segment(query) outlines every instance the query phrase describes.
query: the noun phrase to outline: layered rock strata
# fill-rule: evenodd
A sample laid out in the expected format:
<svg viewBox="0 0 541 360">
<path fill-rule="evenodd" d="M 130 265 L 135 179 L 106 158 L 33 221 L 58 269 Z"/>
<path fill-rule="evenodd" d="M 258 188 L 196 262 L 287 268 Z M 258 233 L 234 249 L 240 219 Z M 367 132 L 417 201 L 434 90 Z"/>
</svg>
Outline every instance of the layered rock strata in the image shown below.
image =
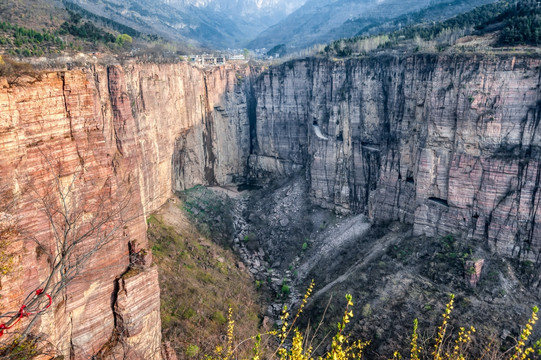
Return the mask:
<svg viewBox="0 0 541 360">
<path fill-rule="evenodd" d="M 161 359 L 161 335 L 159 312 L 159 289 L 156 269 L 152 267 L 146 236 L 146 215 L 160 206 L 170 195 L 172 189 L 181 189 L 199 183 L 230 182 L 232 177 L 244 175 L 249 141 L 249 133 L 227 120 L 226 110 L 247 123 L 246 98 L 242 79 L 249 77 L 249 69 L 217 68 L 207 72 L 183 64 L 159 65 L 134 63 L 121 66 L 97 67 L 68 71 L 43 73 L 38 76 L 19 79 L 19 83 L 9 84 L 4 80 L 0 89 L 0 187 L 2 191 L 2 220 L 16 222 L 16 230 L 9 239 L 10 269 L 1 280 L 2 312 L 17 311 L 28 294 L 40 287 L 52 271 L 51 265 L 75 240 L 77 245 L 66 259 L 75 276 L 62 286 L 61 272 L 55 273 L 52 283 L 62 288 L 54 299 L 51 307 L 37 318 L 33 332 L 47 334 L 47 340 L 58 353 L 73 359 L 87 359 L 94 355 L 117 357 L 124 354 L 130 358 Z M 9 331 L 3 340 L 23 329 L 32 320 L 32 315 Z M 173 154 L 184 148 L 182 161 L 173 161 Z"/>
<path fill-rule="evenodd" d="M 290 62 L 264 73 L 254 85 L 257 102 L 255 149 L 250 158 L 252 178 L 257 181 L 259 174 L 285 174 L 305 167 L 313 198 L 317 204 L 347 212 L 367 212 L 374 221 L 397 220 L 413 224 L 415 234 L 436 235 L 454 233 L 488 241 L 493 249 L 505 255 L 535 257 L 541 246 L 539 178 L 541 167 L 539 159 L 541 141 L 539 127 L 540 111 L 540 60 L 536 58 L 504 56 L 452 56 L 421 55 L 405 57 L 380 57 L 342 61 L 312 60 Z"/>
</svg>

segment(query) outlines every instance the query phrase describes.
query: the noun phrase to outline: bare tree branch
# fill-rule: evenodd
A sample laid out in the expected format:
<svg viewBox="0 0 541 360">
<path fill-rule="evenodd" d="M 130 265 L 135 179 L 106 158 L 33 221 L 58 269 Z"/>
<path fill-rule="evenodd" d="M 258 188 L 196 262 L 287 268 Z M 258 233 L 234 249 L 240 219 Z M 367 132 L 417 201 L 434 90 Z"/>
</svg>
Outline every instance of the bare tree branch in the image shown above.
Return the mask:
<svg viewBox="0 0 541 360">
<path fill-rule="evenodd" d="M 130 187 L 120 187 L 112 175 L 108 177 L 99 185 L 86 181 L 85 159 L 79 155 L 80 163 L 75 169 L 68 170 L 61 159 L 52 159 L 40 148 L 43 159 L 43 166 L 47 173 L 49 181 L 43 181 L 37 184 L 29 180 L 29 193 L 33 198 L 34 205 L 45 217 L 50 228 L 50 237 L 44 238 L 26 234 L 26 238 L 32 240 L 47 257 L 49 267 L 47 275 L 38 288 L 29 294 L 18 311 L 10 311 L 0 315 L 5 320 L 0 330 L 8 329 L 23 318 L 30 318 L 17 341 L 36 338 L 31 332 L 38 319 L 48 307 L 49 295 L 53 302 L 61 295 L 65 296 L 66 287 L 81 277 L 97 252 L 119 237 L 130 222 L 143 215 L 131 207 L 133 194 Z M 128 264 L 123 264 L 123 271 L 128 270 Z"/>
</svg>

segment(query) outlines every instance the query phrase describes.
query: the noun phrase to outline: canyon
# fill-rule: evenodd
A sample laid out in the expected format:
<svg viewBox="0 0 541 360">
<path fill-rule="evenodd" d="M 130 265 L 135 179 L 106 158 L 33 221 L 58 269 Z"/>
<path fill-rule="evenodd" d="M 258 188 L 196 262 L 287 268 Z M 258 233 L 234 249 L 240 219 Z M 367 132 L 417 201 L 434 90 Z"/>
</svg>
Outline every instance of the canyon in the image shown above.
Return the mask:
<svg viewBox="0 0 541 360">
<path fill-rule="evenodd" d="M 381 56 L 341 60 L 316 58 L 294 60 L 274 67 L 231 65 L 200 69 L 186 63 L 154 64 L 129 61 L 114 65 L 91 64 L 70 70 L 47 71 L 0 84 L 0 188 L 3 198 L 0 221 L 16 225 L 9 239 L 10 269 L 1 279 L 2 312 L 18 311 L 27 295 L 41 287 L 51 271 L 51 261 L 60 251 L 55 240 L 56 218 L 45 211 L 63 199 L 69 199 L 65 212 L 80 210 L 83 225 L 105 216 L 107 241 L 101 244 L 99 236 L 84 238 L 79 251 L 95 250 L 80 266 L 75 277 L 55 297 L 50 308 L 37 317 L 35 333 L 43 333 L 58 352 L 73 359 L 124 354 L 130 358 L 162 359 L 158 279 L 146 236 L 146 218 L 174 193 L 198 185 L 219 186 L 247 184 L 265 186 L 280 178 L 301 177 L 306 184 L 306 191 L 312 204 L 346 216 L 364 213 L 372 224 L 399 222 L 411 227 L 414 236 L 444 236 L 450 234 L 484 244 L 495 254 L 533 263 L 536 270 L 541 238 L 540 181 L 540 58 L 530 55 L 421 55 Z M 24 318 L 18 326 L 21 330 L 29 320 Z"/>
</svg>

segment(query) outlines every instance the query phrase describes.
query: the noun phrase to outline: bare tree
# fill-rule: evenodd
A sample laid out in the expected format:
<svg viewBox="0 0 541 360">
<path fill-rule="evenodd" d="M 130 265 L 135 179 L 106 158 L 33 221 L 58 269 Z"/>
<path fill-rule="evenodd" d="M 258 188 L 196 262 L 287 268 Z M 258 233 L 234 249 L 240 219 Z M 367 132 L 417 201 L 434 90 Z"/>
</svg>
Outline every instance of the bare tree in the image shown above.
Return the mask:
<svg viewBox="0 0 541 360">
<path fill-rule="evenodd" d="M 44 151 L 40 151 L 43 157 L 43 166 L 46 170 L 48 179 L 37 184 L 29 180 L 27 194 L 33 198 L 34 205 L 45 217 L 50 229 L 50 236 L 44 239 L 30 234 L 22 235 L 35 242 L 40 253 L 46 256 L 49 267 L 47 276 L 37 289 L 31 291 L 19 309 L 1 315 L 5 322 L 0 325 L 0 335 L 20 320 L 27 317 L 31 318 L 15 341 L 23 341 L 29 336 L 34 343 L 36 338 L 30 335 L 37 319 L 66 288 L 72 282 L 78 278 L 87 267 L 91 258 L 102 248 L 121 235 L 128 223 L 141 215 L 139 211 L 130 207 L 132 196 L 132 189 L 120 187 L 113 175 L 99 180 L 87 178 L 88 170 L 84 157 L 80 156 L 78 166 L 67 166 L 62 160 L 50 158 Z M 112 265 L 122 266 L 127 269 L 128 263 Z"/>
</svg>

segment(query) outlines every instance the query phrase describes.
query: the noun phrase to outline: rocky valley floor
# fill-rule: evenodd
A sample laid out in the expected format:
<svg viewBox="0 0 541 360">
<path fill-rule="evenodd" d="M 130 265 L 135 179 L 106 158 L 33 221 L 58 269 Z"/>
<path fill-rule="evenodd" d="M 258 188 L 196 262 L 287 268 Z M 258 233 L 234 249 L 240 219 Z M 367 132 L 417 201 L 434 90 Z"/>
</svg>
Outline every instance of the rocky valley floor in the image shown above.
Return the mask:
<svg viewBox="0 0 541 360">
<path fill-rule="evenodd" d="M 457 335 L 459 327 L 475 325 L 474 351 L 482 351 L 481 344 L 490 344 L 499 351 L 513 346 L 534 305 L 540 304 L 531 263 L 505 259 L 491 253 L 488 244 L 470 241 L 457 234 L 434 238 L 412 235 L 411 226 L 402 223 L 370 224 L 364 215 L 341 216 L 312 205 L 307 196 L 307 183 L 299 176 L 265 188 L 239 191 L 235 188 L 208 188 L 199 186 L 179 194 L 179 199 L 172 199 L 154 216 L 149 219 L 149 235 L 154 243 L 153 252 L 161 273 L 163 333 L 165 340 L 171 342 L 180 358 L 202 357 L 213 349 L 201 339 L 219 339 L 209 342 L 215 345 L 224 340 L 227 304 L 252 304 L 248 307 L 233 305 L 237 324 L 243 324 L 237 339 L 255 335 L 258 323 L 263 332 L 278 324 L 282 307 L 297 308 L 311 279 L 317 284 L 299 323 L 300 329 L 314 329 L 321 322 L 314 341 L 323 344 L 317 351 L 325 351 L 343 313 L 346 293 L 352 294 L 355 301 L 354 318 L 348 328 L 355 337 L 372 342 L 365 352 L 367 359 L 389 359 L 395 350 L 408 355 L 414 318 L 418 318 L 420 338 L 428 352 L 450 294 L 455 294 L 455 307 L 451 316 L 450 341 Z"/>
</svg>

